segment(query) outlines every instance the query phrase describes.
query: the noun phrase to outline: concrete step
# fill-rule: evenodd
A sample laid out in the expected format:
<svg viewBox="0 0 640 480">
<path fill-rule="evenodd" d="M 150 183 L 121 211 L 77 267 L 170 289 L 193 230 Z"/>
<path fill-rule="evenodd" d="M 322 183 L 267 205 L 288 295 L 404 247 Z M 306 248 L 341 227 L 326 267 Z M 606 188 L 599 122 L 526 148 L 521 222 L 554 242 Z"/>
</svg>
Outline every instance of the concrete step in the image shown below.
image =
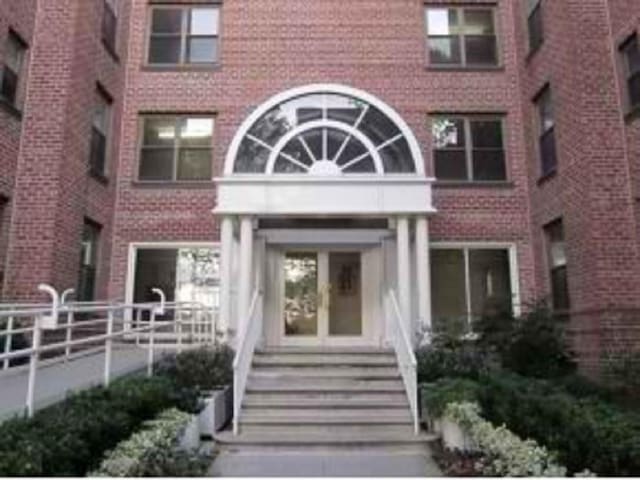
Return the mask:
<svg viewBox="0 0 640 480">
<path fill-rule="evenodd" d="M 401 382 L 392 382 L 388 385 L 373 384 L 370 381 L 363 384 L 354 385 L 350 384 L 344 385 L 313 383 L 305 385 L 297 384 L 286 384 L 276 385 L 272 384 L 250 383 L 247 387 L 247 393 L 263 393 L 276 394 L 280 393 L 313 394 L 343 394 L 366 393 L 377 394 L 400 393 L 405 394 L 405 389 Z"/>
<path fill-rule="evenodd" d="M 303 397 L 295 395 L 290 396 L 282 395 L 271 397 L 257 397 L 256 394 L 250 394 L 245 397 L 243 404 L 243 411 L 247 411 L 258 408 L 279 409 L 312 409 L 325 408 L 336 409 L 340 408 L 347 409 L 408 409 L 409 405 L 408 400 L 403 395 L 373 396 L 368 397 L 364 395 L 356 396 L 343 396 L 336 398 L 329 396 L 305 396 Z"/>
<path fill-rule="evenodd" d="M 310 354 L 335 355 L 343 354 L 364 355 L 379 355 L 395 357 L 395 353 L 393 349 L 384 349 L 373 347 L 337 347 L 305 346 L 299 347 L 270 347 L 256 350 L 256 355 L 294 355 L 301 354 L 305 355 Z"/>
<path fill-rule="evenodd" d="M 322 391 L 304 390 L 293 391 L 289 390 L 283 390 L 271 391 L 268 389 L 259 389 L 257 390 L 248 390 L 244 397 L 246 403 L 250 403 L 261 404 L 265 402 L 294 403 L 302 403 L 306 402 L 310 403 L 319 402 L 349 404 L 364 404 L 368 403 L 377 404 L 381 403 L 384 404 L 398 402 L 404 402 L 408 406 L 408 400 L 404 389 L 400 390 L 397 389 L 374 392 L 363 390 L 353 390 L 349 391 L 341 390 L 336 391 L 326 390 Z"/>
<path fill-rule="evenodd" d="M 258 422 L 295 423 L 299 422 L 306 423 L 339 423 L 353 421 L 375 423 L 394 423 L 398 421 L 412 422 L 412 417 L 408 408 L 395 409 L 373 408 L 361 408 L 357 409 L 340 407 L 334 408 L 305 408 L 273 409 L 266 407 L 258 407 L 250 409 L 245 409 L 241 416 L 241 422 Z"/>
<path fill-rule="evenodd" d="M 315 365 L 284 366 L 272 365 L 255 365 L 251 371 L 257 375 L 291 377 L 297 377 L 301 376 L 310 377 L 327 377 L 331 376 L 336 377 L 400 377 L 400 372 L 396 366 L 377 365 L 363 366 L 344 366 L 340 365 L 319 367 Z"/>
<path fill-rule="evenodd" d="M 401 435 L 409 436 L 414 434 L 413 424 L 410 422 L 390 422 L 372 424 L 369 419 L 362 421 L 353 421 L 337 423 L 322 422 L 304 423 L 300 422 L 296 423 L 279 423 L 263 421 L 257 422 L 241 420 L 240 425 L 240 432 L 243 434 L 258 435 L 289 435 L 303 437 L 311 435 L 323 434 L 328 436 L 343 435 L 357 436 L 361 438 L 386 434 Z"/>
<path fill-rule="evenodd" d="M 337 354 L 302 354 L 298 353 L 285 355 L 267 353 L 255 355 L 253 361 L 253 366 L 315 366 L 319 367 L 324 366 L 351 366 L 360 367 L 376 365 L 375 366 L 397 367 L 397 362 L 394 356 L 390 355 Z"/>
<path fill-rule="evenodd" d="M 341 378 L 332 377 L 322 378 L 317 378 L 299 377 L 294 380 L 281 378 L 257 377 L 253 374 L 250 374 L 247 386 L 248 391 L 268 390 L 277 391 L 338 391 L 343 390 L 347 392 L 354 391 L 392 391 L 403 390 L 404 387 L 401 379 L 379 379 L 373 378 L 363 379 Z"/>
</svg>

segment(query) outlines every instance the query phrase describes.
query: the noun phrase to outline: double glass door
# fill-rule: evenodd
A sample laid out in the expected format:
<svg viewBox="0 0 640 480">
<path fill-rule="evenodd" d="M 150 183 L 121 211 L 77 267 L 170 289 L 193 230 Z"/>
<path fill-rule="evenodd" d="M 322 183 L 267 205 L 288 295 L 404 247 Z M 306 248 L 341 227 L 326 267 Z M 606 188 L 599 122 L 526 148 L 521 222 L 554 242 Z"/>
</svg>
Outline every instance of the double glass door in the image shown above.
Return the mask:
<svg viewBox="0 0 640 480">
<path fill-rule="evenodd" d="M 284 264 L 284 296 L 283 317 L 284 338 L 295 344 L 297 339 L 304 343 L 316 343 L 321 344 L 330 343 L 331 339 L 359 338 L 363 336 L 362 287 L 362 251 L 291 251 L 285 253 Z"/>
</svg>

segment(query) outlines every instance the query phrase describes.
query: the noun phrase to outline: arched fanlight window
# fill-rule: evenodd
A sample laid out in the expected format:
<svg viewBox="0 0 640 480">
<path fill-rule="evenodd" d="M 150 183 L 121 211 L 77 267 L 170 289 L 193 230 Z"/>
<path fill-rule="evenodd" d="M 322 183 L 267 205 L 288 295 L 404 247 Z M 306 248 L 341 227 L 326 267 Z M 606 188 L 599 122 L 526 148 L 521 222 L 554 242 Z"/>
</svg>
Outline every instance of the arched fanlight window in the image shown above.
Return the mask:
<svg viewBox="0 0 640 480">
<path fill-rule="evenodd" d="M 265 174 L 300 174 L 323 175 L 405 173 L 416 173 L 416 157 L 417 145 L 407 125 L 383 111 L 391 109 L 382 105 L 373 105 L 372 99 L 342 92 L 345 88 L 327 89 L 302 93 L 298 90 L 295 95 L 284 98 L 260 112 L 245 127 L 241 137 L 234 140 L 232 173 Z"/>
</svg>

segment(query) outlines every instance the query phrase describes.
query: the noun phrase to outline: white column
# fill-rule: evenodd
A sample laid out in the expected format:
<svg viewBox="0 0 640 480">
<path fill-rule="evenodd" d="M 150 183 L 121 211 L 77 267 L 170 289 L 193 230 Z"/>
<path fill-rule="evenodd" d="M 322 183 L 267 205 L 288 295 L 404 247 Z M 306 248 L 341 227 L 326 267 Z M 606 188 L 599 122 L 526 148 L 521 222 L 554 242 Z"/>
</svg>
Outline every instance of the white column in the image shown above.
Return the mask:
<svg viewBox="0 0 640 480">
<path fill-rule="evenodd" d="M 409 236 L 409 222 L 408 218 L 403 216 L 397 219 L 396 233 L 397 235 L 396 241 L 397 245 L 397 275 L 398 297 L 402 316 L 407 328 L 411 328 L 410 274 L 410 259 Z M 411 330 L 408 331 L 411 335 Z"/>
<path fill-rule="evenodd" d="M 232 311 L 231 304 L 231 296 L 233 261 L 233 219 L 228 216 L 224 216 L 221 221 L 220 233 L 221 249 L 220 265 L 221 269 L 220 276 L 220 300 L 219 323 L 218 327 L 225 332 L 225 340 L 227 337 L 227 332 L 234 327 L 231 316 Z"/>
<path fill-rule="evenodd" d="M 431 326 L 431 294 L 430 261 L 429 238 L 429 231 L 428 218 L 419 216 L 416 220 L 416 231 L 415 235 L 416 249 L 416 270 L 417 276 L 418 310 L 419 324 L 418 326 L 430 332 Z"/>
<path fill-rule="evenodd" d="M 252 276 L 253 258 L 253 225 L 252 218 L 248 216 L 242 216 L 240 222 L 240 258 L 238 288 L 238 305 L 237 309 L 238 319 L 238 329 L 239 339 L 243 334 L 247 324 L 253 286 L 254 277 Z"/>
</svg>

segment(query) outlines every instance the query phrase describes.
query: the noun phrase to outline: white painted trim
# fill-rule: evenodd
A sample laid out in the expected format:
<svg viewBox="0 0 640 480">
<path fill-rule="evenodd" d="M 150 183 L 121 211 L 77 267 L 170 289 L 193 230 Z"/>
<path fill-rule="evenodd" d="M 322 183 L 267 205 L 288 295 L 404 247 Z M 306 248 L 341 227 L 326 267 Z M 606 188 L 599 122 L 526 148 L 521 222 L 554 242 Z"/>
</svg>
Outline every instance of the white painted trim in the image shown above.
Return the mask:
<svg viewBox="0 0 640 480">
<path fill-rule="evenodd" d="M 164 241 L 156 242 L 146 241 L 144 242 L 131 242 L 128 244 L 127 265 L 127 271 L 125 283 L 125 304 L 132 304 L 133 300 L 135 277 L 135 267 L 137 256 L 137 250 L 141 248 L 169 249 L 182 248 L 212 248 L 219 251 L 221 247 L 220 242 L 174 242 Z"/>
<path fill-rule="evenodd" d="M 266 239 L 269 244 L 292 245 L 338 245 L 342 244 L 351 245 L 365 245 L 378 244 L 385 238 L 393 235 L 392 230 L 374 229 L 338 229 L 334 230 L 308 229 L 266 229 L 258 231 L 258 236 Z"/>
<path fill-rule="evenodd" d="M 252 127 L 263 115 L 276 106 L 289 100 L 299 97 L 312 94 L 333 94 L 349 96 L 363 101 L 377 108 L 396 124 L 408 142 L 414 161 L 416 171 L 414 175 L 424 176 L 424 160 L 420 146 L 412 130 L 396 110 L 378 98 L 364 91 L 344 85 L 325 83 L 323 84 L 313 84 L 290 89 L 273 96 L 258 107 L 246 118 L 237 131 L 230 145 L 225 161 L 224 175 L 232 175 L 235 161 L 241 142 Z"/>
<path fill-rule="evenodd" d="M 513 242 L 487 241 L 471 241 L 467 242 L 453 241 L 440 241 L 430 243 L 431 250 L 444 249 L 503 249 L 508 251 L 511 289 L 512 291 L 512 307 L 515 316 L 521 315 L 522 310 L 519 266 L 517 255 L 517 244 Z M 468 262 L 467 257 L 465 253 L 465 266 Z M 467 309 L 470 310 L 470 303 Z"/>
</svg>

